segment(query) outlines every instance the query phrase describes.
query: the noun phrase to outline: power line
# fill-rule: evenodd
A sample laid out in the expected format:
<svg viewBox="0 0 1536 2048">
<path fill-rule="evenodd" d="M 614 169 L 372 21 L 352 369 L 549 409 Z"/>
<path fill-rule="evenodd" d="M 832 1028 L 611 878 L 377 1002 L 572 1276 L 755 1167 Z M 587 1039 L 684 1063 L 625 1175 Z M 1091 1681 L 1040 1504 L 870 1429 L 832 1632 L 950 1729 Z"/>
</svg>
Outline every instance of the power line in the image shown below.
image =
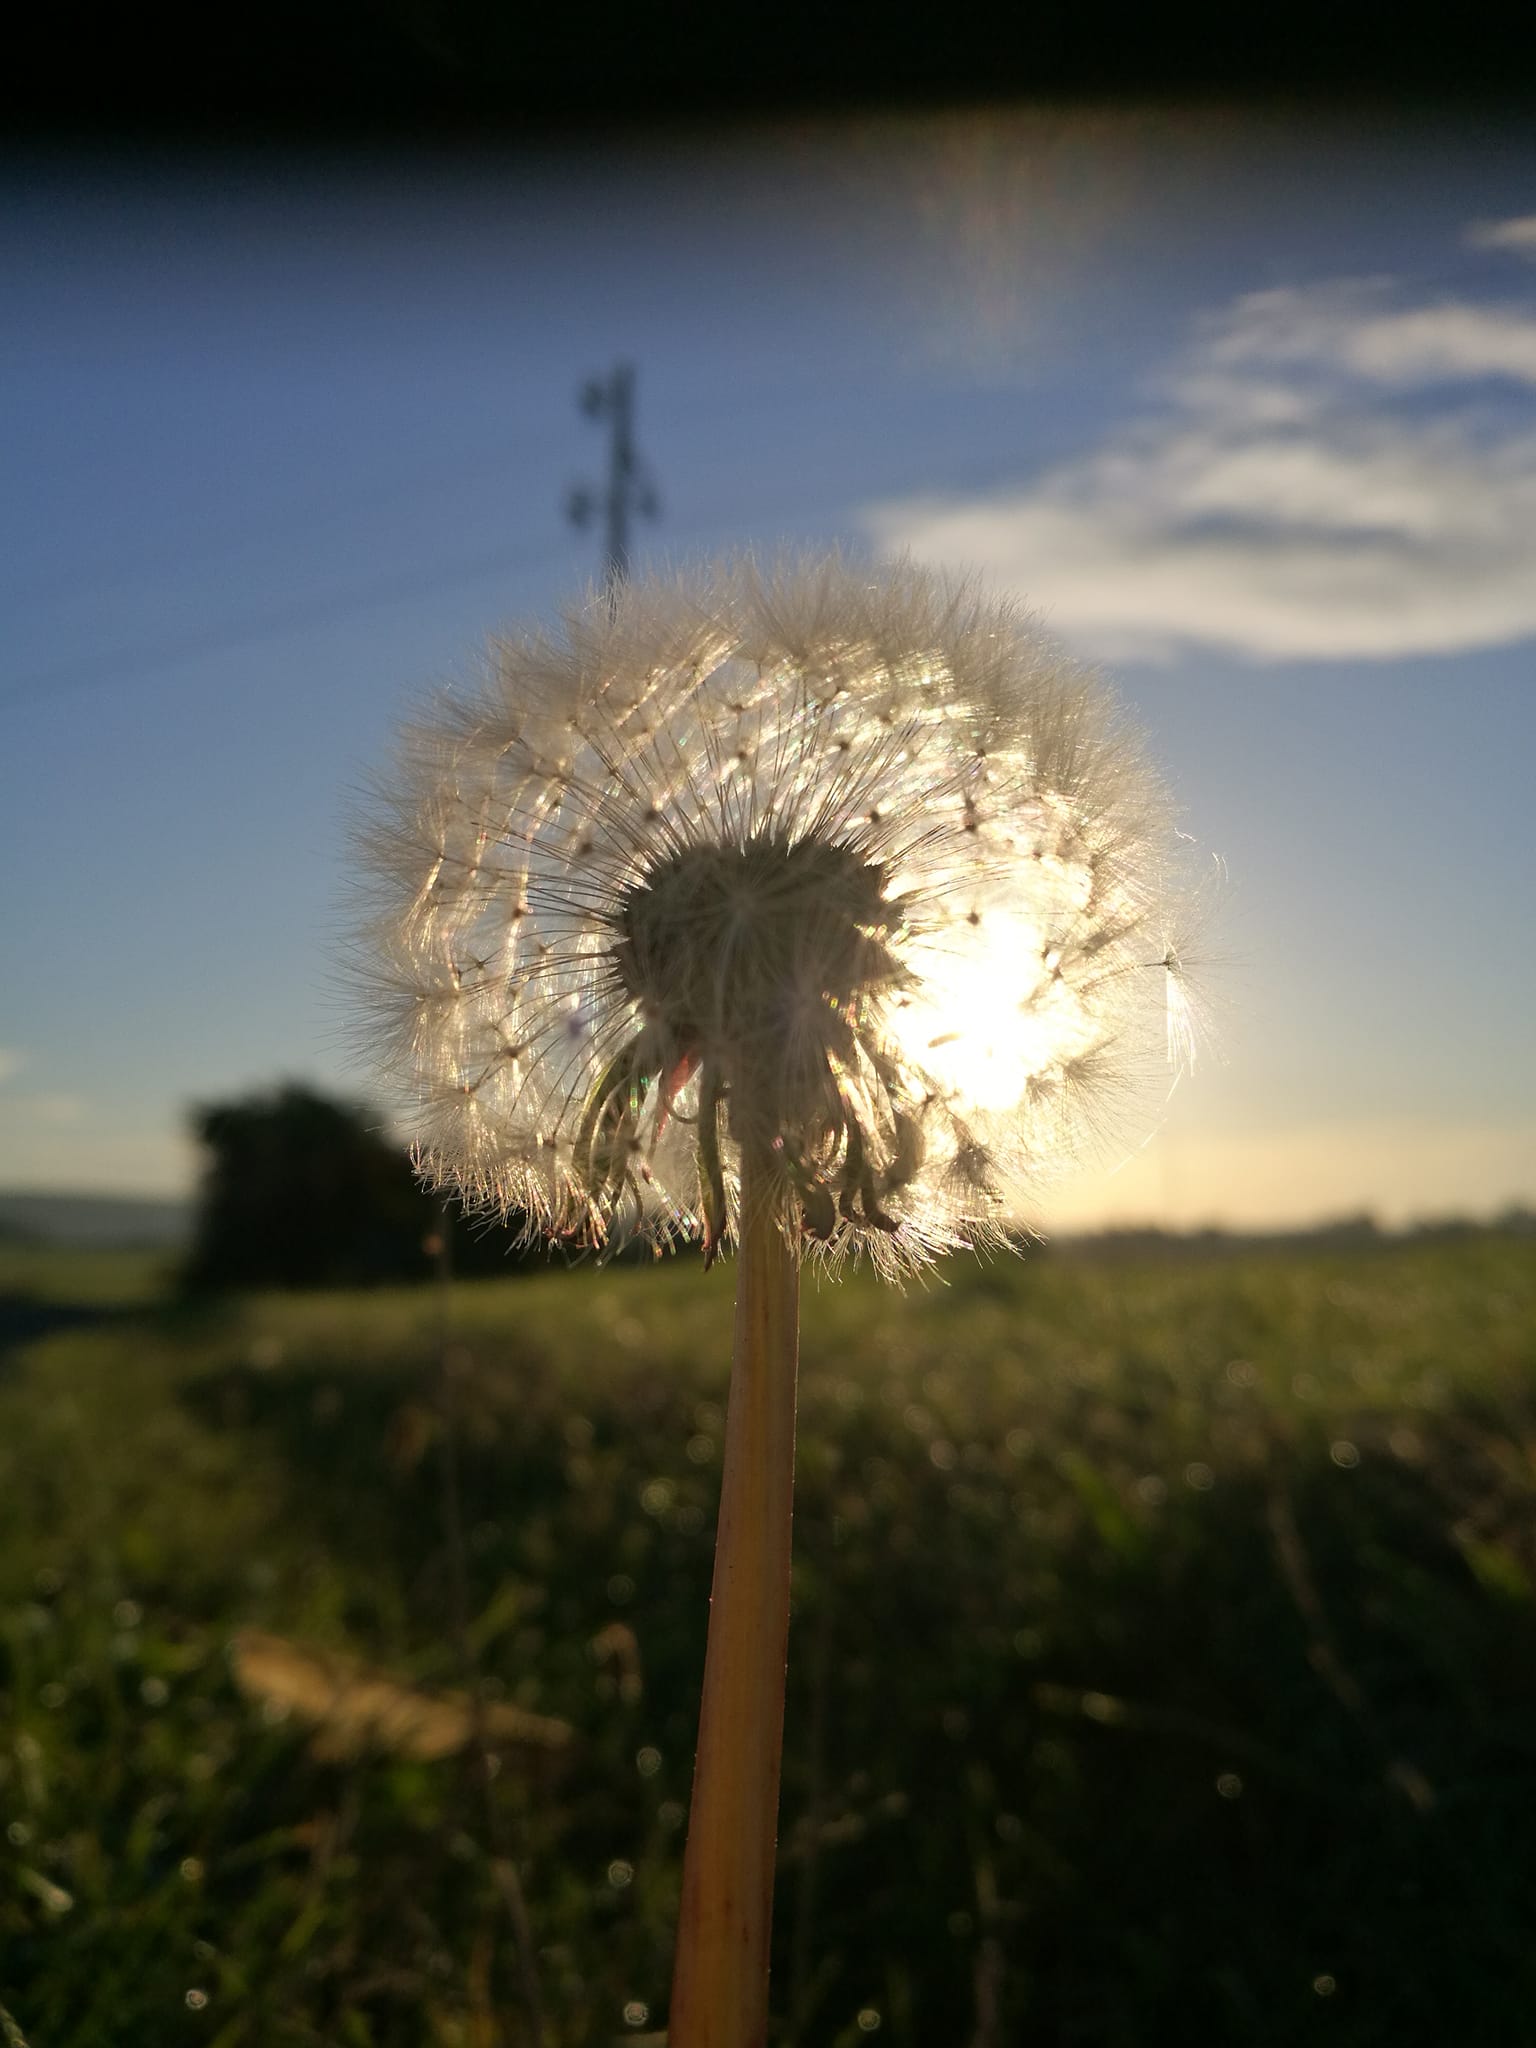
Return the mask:
<svg viewBox="0 0 1536 2048">
<path fill-rule="evenodd" d="M 247 549 L 290 541 L 299 534 L 332 524 L 337 517 L 416 495 L 424 488 L 464 484 L 479 478 L 506 477 L 509 462 L 526 463 L 531 453 L 546 454 L 554 444 L 552 433 L 535 436 L 521 434 L 515 444 L 481 449 L 471 461 L 432 462 L 391 477 L 293 501 L 260 517 L 214 523 L 200 519 L 197 541 L 193 548 L 157 546 L 69 567 L 41 580 L 33 576 L 6 601 L 36 606 L 77 591 L 83 582 L 98 590 L 134 577 L 197 568 Z"/>
<path fill-rule="evenodd" d="M 191 659 L 209 657 L 416 598 L 502 571 L 536 567 L 561 555 L 569 544 L 560 538 L 511 554 L 501 549 L 475 555 L 419 576 L 397 571 L 322 597 L 171 641 L 76 659 L 36 673 L 0 693 L 0 709 L 47 695 L 103 686 L 123 678 L 130 680 Z M 700 518 L 673 532 L 678 538 L 717 533 L 731 522 L 734 505 L 722 513 Z M 817 507 L 796 506 L 796 520 L 848 509 L 846 496 Z M 759 505 L 754 508 L 759 517 L 788 518 L 790 514 Z"/>
<path fill-rule="evenodd" d="M 0 691 L 0 708 L 42 697 L 138 678 L 164 667 L 212 657 L 398 603 L 412 601 L 498 572 L 536 567 L 559 556 L 567 543 L 553 540 L 512 553 L 500 548 L 481 552 L 424 573 L 391 572 L 331 593 L 173 639 L 63 662 Z M 620 364 L 606 380 L 591 380 L 580 393 L 583 411 L 610 424 L 609 477 L 605 492 L 574 491 L 567 509 L 575 524 L 586 524 L 599 508 L 605 513 L 604 583 L 609 590 L 629 572 L 632 514 L 657 517 L 656 492 L 634 446 L 634 371 Z M 699 519 L 682 528 L 678 537 L 720 530 L 738 508 L 733 505 L 720 514 Z M 998 460 L 995 450 L 976 469 L 975 483 L 995 482 Z M 973 482 L 967 472 L 952 473 L 945 481 L 948 489 Z M 846 495 L 816 510 L 849 510 Z M 758 503 L 753 509 L 761 518 L 769 509 Z"/>
<path fill-rule="evenodd" d="M 415 577 L 394 573 L 335 593 L 171 641 L 64 664 L 35 674 L 0 693 L 0 708 L 49 694 L 97 686 L 197 658 L 217 655 L 293 632 L 328 624 L 356 613 L 415 599 L 510 568 L 532 567 L 562 554 L 568 543 L 559 539 L 511 556 L 501 547 Z"/>
<path fill-rule="evenodd" d="M 478 554 L 424 575 L 395 572 L 331 594 L 166 641 L 66 660 L 0 690 L 0 707 L 152 673 L 156 669 L 222 653 L 449 588 L 501 570 L 536 566 L 559 556 L 563 544 L 553 541 L 509 555 L 502 551 Z M 572 492 L 567 509 L 574 523 L 584 526 L 600 508 L 605 515 L 604 583 L 609 589 L 629 572 L 631 514 L 655 519 L 659 509 L 655 488 L 633 445 L 634 370 L 619 364 L 607 380 L 591 379 L 580 394 L 581 407 L 591 417 L 610 420 L 609 482 L 602 493 L 581 487 Z M 240 546 L 293 533 L 292 515 L 283 526 L 226 530 L 201 550 L 165 558 L 164 566 L 184 569 Z M 704 414 L 779 409 L 786 397 L 778 389 L 751 392 L 745 399 L 706 408 Z M 311 517 L 345 509 L 357 499 L 350 492 L 312 506 Z M 472 471 L 457 465 L 426 472 L 446 482 L 481 469 L 478 461 Z M 700 519 L 681 530 L 683 535 L 717 530 L 722 516 Z M 388 488 L 391 496 L 425 479 L 420 471 L 410 485 L 398 482 Z M 153 556 L 139 560 L 140 570 L 161 566 Z M 133 563 L 119 561 L 116 574 L 132 573 Z M 34 585 L 27 596 L 49 595 Z M 995 455 L 985 465 L 989 473 L 995 469 Z"/>
<path fill-rule="evenodd" d="M 480 451 L 470 462 L 434 463 L 372 483 L 295 500 L 259 517 L 214 524 L 200 517 L 198 545 L 155 546 L 133 553 L 78 563 L 40 580 L 35 574 L 6 595 L 9 603 L 32 606 L 75 593 L 85 581 L 98 590 L 135 576 L 187 571 L 249 548 L 290 541 L 296 534 L 330 524 L 336 516 L 412 495 L 425 486 L 457 484 L 480 478 L 505 478 L 509 459 L 525 463 L 531 453 L 546 454 L 556 441 L 553 430 L 534 436 L 522 431 L 515 445 Z M 691 402 L 690 418 L 700 422 L 799 408 L 800 396 L 782 383 L 733 392 L 714 404 Z M 647 516 L 656 516 L 655 492 L 644 509 Z"/>
</svg>

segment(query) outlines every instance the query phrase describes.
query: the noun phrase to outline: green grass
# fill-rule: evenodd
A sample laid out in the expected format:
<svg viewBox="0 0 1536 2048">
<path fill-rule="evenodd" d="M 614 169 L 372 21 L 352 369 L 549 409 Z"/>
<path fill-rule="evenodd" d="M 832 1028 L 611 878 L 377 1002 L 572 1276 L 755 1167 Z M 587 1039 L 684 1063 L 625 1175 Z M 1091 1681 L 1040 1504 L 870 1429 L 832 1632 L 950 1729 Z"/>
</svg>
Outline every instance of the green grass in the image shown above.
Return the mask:
<svg viewBox="0 0 1536 2048">
<path fill-rule="evenodd" d="M 161 1251 L 101 1249 L 86 1250 L 0 1241 L 0 1300 L 46 1302 L 65 1307 L 140 1306 L 161 1300 L 171 1280 L 175 1256 Z"/>
<path fill-rule="evenodd" d="M 841 2048 L 877 2036 L 902 2048 L 1141 2048 L 1164 2042 L 1519 2048 L 1536 2023 L 1536 1264 L 1529 1246 L 1490 1236 L 1447 1245 L 1116 1266 L 1056 1255 L 950 1273 L 951 1285 L 898 1297 L 857 1280 L 806 1297 L 788 1732 L 774 1982 L 776 2043 Z M 236 1686 L 227 1646 L 247 1626 L 352 1656 L 438 1692 L 462 1683 L 442 1479 L 443 1389 L 433 1292 L 251 1299 L 216 1310 L 154 1308 L 149 1280 L 94 1267 L 88 1319 L 33 1334 L 0 1370 L 0 1995 L 34 2048 L 140 2044 L 490 2044 L 525 2040 L 499 1852 L 516 1857 L 533 1925 L 550 2048 L 661 2034 L 706 1611 L 730 1323 L 730 1273 L 602 1271 L 459 1286 L 453 1298 L 454 1397 L 473 1653 L 490 1696 L 568 1721 L 577 1738 L 563 1761 L 508 1751 L 493 1785 L 494 1831 L 471 1757 L 338 1756 Z M 34 1299 L 69 1292 L 64 1269 L 33 1279 Z"/>
</svg>

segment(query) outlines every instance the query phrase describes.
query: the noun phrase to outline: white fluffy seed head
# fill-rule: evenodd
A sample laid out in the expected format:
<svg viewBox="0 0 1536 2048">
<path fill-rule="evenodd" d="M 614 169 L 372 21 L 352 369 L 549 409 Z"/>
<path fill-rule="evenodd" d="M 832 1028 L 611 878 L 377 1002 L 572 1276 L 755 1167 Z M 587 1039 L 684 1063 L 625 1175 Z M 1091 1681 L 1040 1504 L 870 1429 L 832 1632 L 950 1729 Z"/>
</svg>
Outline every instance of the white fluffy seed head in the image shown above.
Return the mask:
<svg viewBox="0 0 1536 2048">
<path fill-rule="evenodd" d="M 866 1249 L 885 1271 L 907 1271 L 946 1247 L 997 1240 L 1050 1172 L 1075 1155 L 1166 1047 L 1185 1047 L 1176 931 L 1193 894 L 1171 804 L 1103 683 L 1055 649 L 1023 614 L 907 564 L 873 569 L 834 557 L 763 568 L 745 558 L 673 579 L 632 583 L 566 614 L 563 632 L 494 643 L 482 692 L 445 702 L 407 734 L 361 848 L 371 907 L 363 981 L 387 1078 L 407 1084 L 420 1169 L 473 1204 L 593 1244 L 636 1232 L 716 1246 L 736 1228 L 743 1145 L 770 1160 L 783 1227 L 802 1246 L 833 1258 Z"/>
</svg>

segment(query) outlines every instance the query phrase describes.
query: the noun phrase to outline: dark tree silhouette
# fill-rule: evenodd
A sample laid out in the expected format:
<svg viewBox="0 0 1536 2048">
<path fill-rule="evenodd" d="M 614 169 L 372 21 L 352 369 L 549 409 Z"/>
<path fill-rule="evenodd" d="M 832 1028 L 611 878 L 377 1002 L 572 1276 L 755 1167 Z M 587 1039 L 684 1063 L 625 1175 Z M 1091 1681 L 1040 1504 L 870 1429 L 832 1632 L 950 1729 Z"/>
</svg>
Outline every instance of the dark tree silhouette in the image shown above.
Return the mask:
<svg viewBox="0 0 1536 2048">
<path fill-rule="evenodd" d="M 405 1151 L 379 1134 L 381 1119 L 361 1106 L 334 1101 L 296 1083 L 234 1101 L 195 1108 L 193 1125 L 207 1155 L 193 1243 L 183 1280 L 193 1292 L 262 1287 L 294 1288 L 374 1284 L 428 1278 L 435 1266 L 435 1242 L 442 1228 L 442 1204 L 419 1185 Z M 508 1272 L 521 1264 L 511 1233 L 454 1217 L 449 1252 L 455 1271 Z"/>
</svg>

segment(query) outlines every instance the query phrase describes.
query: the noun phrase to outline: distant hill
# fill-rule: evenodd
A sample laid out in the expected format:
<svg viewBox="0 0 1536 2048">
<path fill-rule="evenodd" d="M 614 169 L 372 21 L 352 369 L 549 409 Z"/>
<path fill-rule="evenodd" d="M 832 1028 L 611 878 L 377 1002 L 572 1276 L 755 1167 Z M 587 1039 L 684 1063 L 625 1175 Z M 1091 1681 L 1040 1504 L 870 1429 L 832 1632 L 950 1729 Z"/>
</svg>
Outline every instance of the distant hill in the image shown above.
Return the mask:
<svg viewBox="0 0 1536 2048">
<path fill-rule="evenodd" d="M 1536 1239 L 1536 1210 L 1517 1201 L 1490 1217 L 1451 1215 L 1426 1217 L 1385 1227 L 1368 1213 L 1323 1219 L 1313 1224 L 1267 1230 L 1226 1229 L 1212 1226 L 1175 1232 L 1155 1227 L 1119 1227 L 1047 1238 L 1038 1249 L 1102 1259 L 1135 1261 L 1165 1256 L 1184 1258 L 1221 1257 L 1257 1250 L 1359 1251 L 1428 1242 L 1439 1243 L 1483 1235 Z"/>
<path fill-rule="evenodd" d="M 169 1249 L 185 1244 L 190 1234 L 194 1210 L 190 1201 L 161 1198 L 23 1191 L 0 1192 L 0 1239 L 80 1248 Z"/>
<path fill-rule="evenodd" d="M 1218 1257 L 1261 1247 L 1360 1249 L 1417 1240 L 1441 1240 L 1490 1231 L 1503 1236 L 1536 1237 L 1536 1210 L 1515 1203 L 1490 1219 L 1430 1218 L 1396 1229 L 1384 1229 L 1366 1215 L 1332 1219 L 1294 1230 L 1245 1232 L 1210 1228 L 1187 1232 L 1126 1228 L 1053 1236 L 1031 1247 L 1032 1257 L 1047 1252 L 1115 1260 L 1167 1256 Z M 196 1208 L 192 1200 L 29 1191 L 0 1192 L 0 1241 L 92 1249 L 180 1250 L 190 1242 Z"/>
</svg>

